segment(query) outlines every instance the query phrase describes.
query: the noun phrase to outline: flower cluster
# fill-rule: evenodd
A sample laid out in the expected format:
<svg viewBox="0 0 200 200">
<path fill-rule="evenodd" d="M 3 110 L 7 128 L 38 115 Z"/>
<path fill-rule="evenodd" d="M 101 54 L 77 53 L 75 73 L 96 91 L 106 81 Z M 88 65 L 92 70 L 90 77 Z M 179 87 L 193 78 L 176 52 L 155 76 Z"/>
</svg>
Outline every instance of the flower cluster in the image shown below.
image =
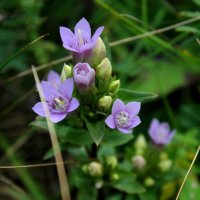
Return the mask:
<svg viewBox="0 0 200 200">
<path fill-rule="evenodd" d="M 118 80 L 112 76 L 112 66 L 110 61 L 106 56 L 106 49 L 104 43 L 100 37 L 104 27 L 99 27 L 92 36 L 90 25 L 85 18 L 82 18 L 76 25 L 74 29 L 74 33 L 69 29 L 64 27 L 60 27 L 60 34 L 64 48 L 72 52 L 73 60 L 72 66 L 64 64 L 61 76 L 52 70 L 48 75 L 47 81 L 42 81 L 41 85 L 45 98 L 45 102 L 38 102 L 33 108 L 34 112 L 43 117 L 47 116 L 44 109 L 44 104 L 46 104 L 50 114 L 50 120 L 55 123 L 59 122 L 67 117 L 69 113 L 79 108 L 77 113 L 82 121 L 86 120 L 95 121 L 104 119 L 107 126 L 111 129 L 116 129 L 125 134 L 132 133 L 132 129 L 141 123 L 140 119 L 138 115 L 141 106 L 139 102 L 130 102 L 125 105 L 122 100 L 118 99 L 117 93 L 120 86 L 120 80 Z"/>
</svg>

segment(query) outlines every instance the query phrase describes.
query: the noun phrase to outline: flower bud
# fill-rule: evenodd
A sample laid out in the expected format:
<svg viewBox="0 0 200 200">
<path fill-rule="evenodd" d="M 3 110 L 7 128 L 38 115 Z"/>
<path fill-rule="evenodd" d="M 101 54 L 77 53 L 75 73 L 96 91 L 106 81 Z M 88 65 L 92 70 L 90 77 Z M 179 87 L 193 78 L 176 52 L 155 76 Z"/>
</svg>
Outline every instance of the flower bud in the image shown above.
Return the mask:
<svg viewBox="0 0 200 200">
<path fill-rule="evenodd" d="M 112 173 L 110 177 L 112 179 L 110 180 L 116 181 L 120 179 L 118 178 L 120 178 L 118 173 Z"/>
<path fill-rule="evenodd" d="M 108 57 L 104 58 L 100 64 L 96 67 L 97 76 L 101 79 L 105 81 L 108 81 L 110 79 L 112 71 L 112 67 L 110 62 L 108 58 L 106 58 Z"/>
<path fill-rule="evenodd" d="M 82 169 L 83 172 L 88 173 L 88 164 L 84 164 L 81 169 Z"/>
<path fill-rule="evenodd" d="M 159 168 L 161 172 L 166 172 L 170 169 L 172 165 L 172 161 L 170 160 L 165 160 L 158 163 L 158 168 Z"/>
<path fill-rule="evenodd" d="M 92 69 L 88 63 L 77 63 L 74 67 L 73 71 L 74 83 L 75 81 L 77 88 L 80 90 L 78 91 L 83 91 L 88 90 L 94 85 L 95 81 L 95 72 L 93 68 Z"/>
<path fill-rule="evenodd" d="M 100 37 L 99 37 L 95 46 L 92 50 L 91 55 L 87 60 L 89 61 L 87 62 L 91 64 L 90 65 L 94 67 L 98 65 L 106 56 L 106 49 L 104 43 Z"/>
<path fill-rule="evenodd" d="M 151 177 L 147 177 L 144 181 L 144 185 L 147 187 L 150 187 L 154 185 L 155 184 L 155 180 Z"/>
<path fill-rule="evenodd" d="M 101 164 L 97 162 L 93 161 L 95 162 L 91 162 L 88 167 L 88 171 L 91 176 L 101 176 L 103 173 L 103 168 Z"/>
<path fill-rule="evenodd" d="M 95 187 L 98 189 L 102 188 L 103 184 L 103 181 L 101 180 L 97 180 L 99 181 L 95 182 Z"/>
<path fill-rule="evenodd" d="M 61 74 L 61 80 L 64 81 L 69 78 L 72 77 L 72 67 L 68 65 L 64 64 Z"/>
<path fill-rule="evenodd" d="M 112 103 L 112 97 L 110 96 L 105 96 L 101 97 L 98 101 L 98 107 L 103 110 L 108 110 L 110 107 Z"/>
<path fill-rule="evenodd" d="M 110 92 L 117 93 L 118 89 L 119 91 L 120 84 L 120 80 L 115 80 L 114 82 L 113 80 L 109 86 L 108 91 Z"/>
<path fill-rule="evenodd" d="M 108 166 L 112 169 L 113 169 L 117 166 L 118 162 L 116 156 L 110 156 L 106 158 L 106 162 Z"/>
<path fill-rule="evenodd" d="M 143 135 L 139 135 L 137 138 L 135 143 L 134 146 L 136 150 L 136 154 L 141 155 L 142 155 L 144 151 L 147 147 L 147 143 L 145 137 Z"/>
<path fill-rule="evenodd" d="M 133 167 L 139 170 L 142 170 L 140 169 L 144 168 L 145 164 L 146 166 L 146 161 L 144 157 L 139 155 L 135 155 L 137 156 L 133 156 L 131 160 L 132 160 Z"/>
<path fill-rule="evenodd" d="M 163 161 L 168 160 L 168 154 L 164 152 L 161 152 L 159 156 L 159 159 Z"/>
</svg>

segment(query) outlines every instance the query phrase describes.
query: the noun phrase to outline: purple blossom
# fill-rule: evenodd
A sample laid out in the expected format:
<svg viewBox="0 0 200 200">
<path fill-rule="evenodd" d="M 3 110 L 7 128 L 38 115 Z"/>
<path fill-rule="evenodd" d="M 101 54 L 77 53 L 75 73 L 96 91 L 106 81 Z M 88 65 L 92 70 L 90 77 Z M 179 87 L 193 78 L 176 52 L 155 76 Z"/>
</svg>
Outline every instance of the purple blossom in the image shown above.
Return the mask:
<svg viewBox="0 0 200 200">
<path fill-rule="evenodd" d="M 97 40 L 102 32 L 104 27 L 103 26 L 98 28 L 94 34 L 95 35 L 91 36 L 91 30 L 90 26 L 88 22 L 85 18 L 82 18 L 76 25 L 74 29 L 74 33 L 69 29 L 65 27 L 60 27 L 60 34 L 63 44 L 64 48 L 71 51 L 75 54 L 76 58 L 77 56 L 79 57 L 84 54 L 89 54 L 96 44 Z"/>
<path fill-rule="evenodd" d="M 88 63 L 78 63 L 74 66 L 73 73 L 74 80 L 77 86 L 80 91 L 83 90 L 87 90 L 91 88 L 94 84 L 95 80 L 95 70 L 93 68 L 92 69 Z"/>
<path fill-rule="evenodd" d="M 60 75 L 56 72 L 52 70 L 48 73 L 47 78 L 47 82 L 49 82 L 57 89 L 59 89 L 60 85 L 61 87 L 61 82 Z"/>
<path fill-rule="evenodd" d="M 53 82 L 42 81 L 41 84 L 42 89 L 44 94 L 45 102 L 41 102 L 36 103 L 34 107 L 32 108 L 34 112 L 43 117 L 47 117 L 46 116 L 44 108 L 44 103 L 46 104 L 49 110 L 50 114 L 50 120 L 54 123 L 56 123 L 62 120 L 66 117 L 68 113 L 73 111 L 79 107 L 79 103 L 77 99 L 76 98 L 72 98 L 72 94 L 74 85 L 73 80 L 72 78 L 69 78 L 62 83 L 58 89 L 56 89 L 52 83 Z"/>
<path fill-rule="evenodd" d="M 131 102 L 125 105 L 124 104 L 120 99 L 116 99 L 112 107 L 112 114 L 107 117 L 105 121 L 105 122 L 109 128 L 113 129 L 117 128 L 120 131 L 124 133 L 131 133 L 133 128 L 140 124 L 141 123 L 140 118 L 136 115 L 139 113 L 141 105 L 139 102 Z"/>
<path fill-rule="evenodd" d="M 158 145 L 162 145 L 167 144 L 170 142 L 174 135 L 176 131 L 175 130 L 171 131 L 170 130 L 169 124 L 165 122 L 161 123 L 157 119 L 153 119 L 150 125 L 150 127 L 148 131 L 149 135 L 154 143 Z"/>
</svg>

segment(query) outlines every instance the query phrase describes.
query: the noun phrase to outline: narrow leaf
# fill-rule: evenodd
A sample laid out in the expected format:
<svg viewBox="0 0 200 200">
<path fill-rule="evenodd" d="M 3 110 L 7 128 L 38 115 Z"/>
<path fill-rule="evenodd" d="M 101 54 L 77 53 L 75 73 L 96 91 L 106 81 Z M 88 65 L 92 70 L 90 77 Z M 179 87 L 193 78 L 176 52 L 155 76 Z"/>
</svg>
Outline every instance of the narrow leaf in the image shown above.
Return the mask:
<svg viewBox="0 0 200 200">
<path fill-rule="evenodd" d="M 119 98 L 124 101 L 135 101 L 144 102 L 151 101 L 157 98 L 158 96 L 157 94 L 146 92 L 133 91 L 128 89 L 119 89 L 118 93 L 117 93 Z"/>
</svg>

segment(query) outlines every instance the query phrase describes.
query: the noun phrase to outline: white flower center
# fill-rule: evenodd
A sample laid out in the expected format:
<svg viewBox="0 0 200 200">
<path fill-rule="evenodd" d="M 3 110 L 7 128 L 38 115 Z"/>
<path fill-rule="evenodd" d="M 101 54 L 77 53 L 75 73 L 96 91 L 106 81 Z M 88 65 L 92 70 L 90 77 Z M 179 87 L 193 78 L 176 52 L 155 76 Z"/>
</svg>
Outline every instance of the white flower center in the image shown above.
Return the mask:
<svg viewBox="0 0 200 200">
<path fill-rule="evenodd" d="M 123 127 L 129 125 L 131 120 L 130 119 L 129 114 L 127 112 L 123 111 L 120 112 L 116 114 L 116 119 L 117 125 L 120 125 L 118 126 Z"/>
</svg>

